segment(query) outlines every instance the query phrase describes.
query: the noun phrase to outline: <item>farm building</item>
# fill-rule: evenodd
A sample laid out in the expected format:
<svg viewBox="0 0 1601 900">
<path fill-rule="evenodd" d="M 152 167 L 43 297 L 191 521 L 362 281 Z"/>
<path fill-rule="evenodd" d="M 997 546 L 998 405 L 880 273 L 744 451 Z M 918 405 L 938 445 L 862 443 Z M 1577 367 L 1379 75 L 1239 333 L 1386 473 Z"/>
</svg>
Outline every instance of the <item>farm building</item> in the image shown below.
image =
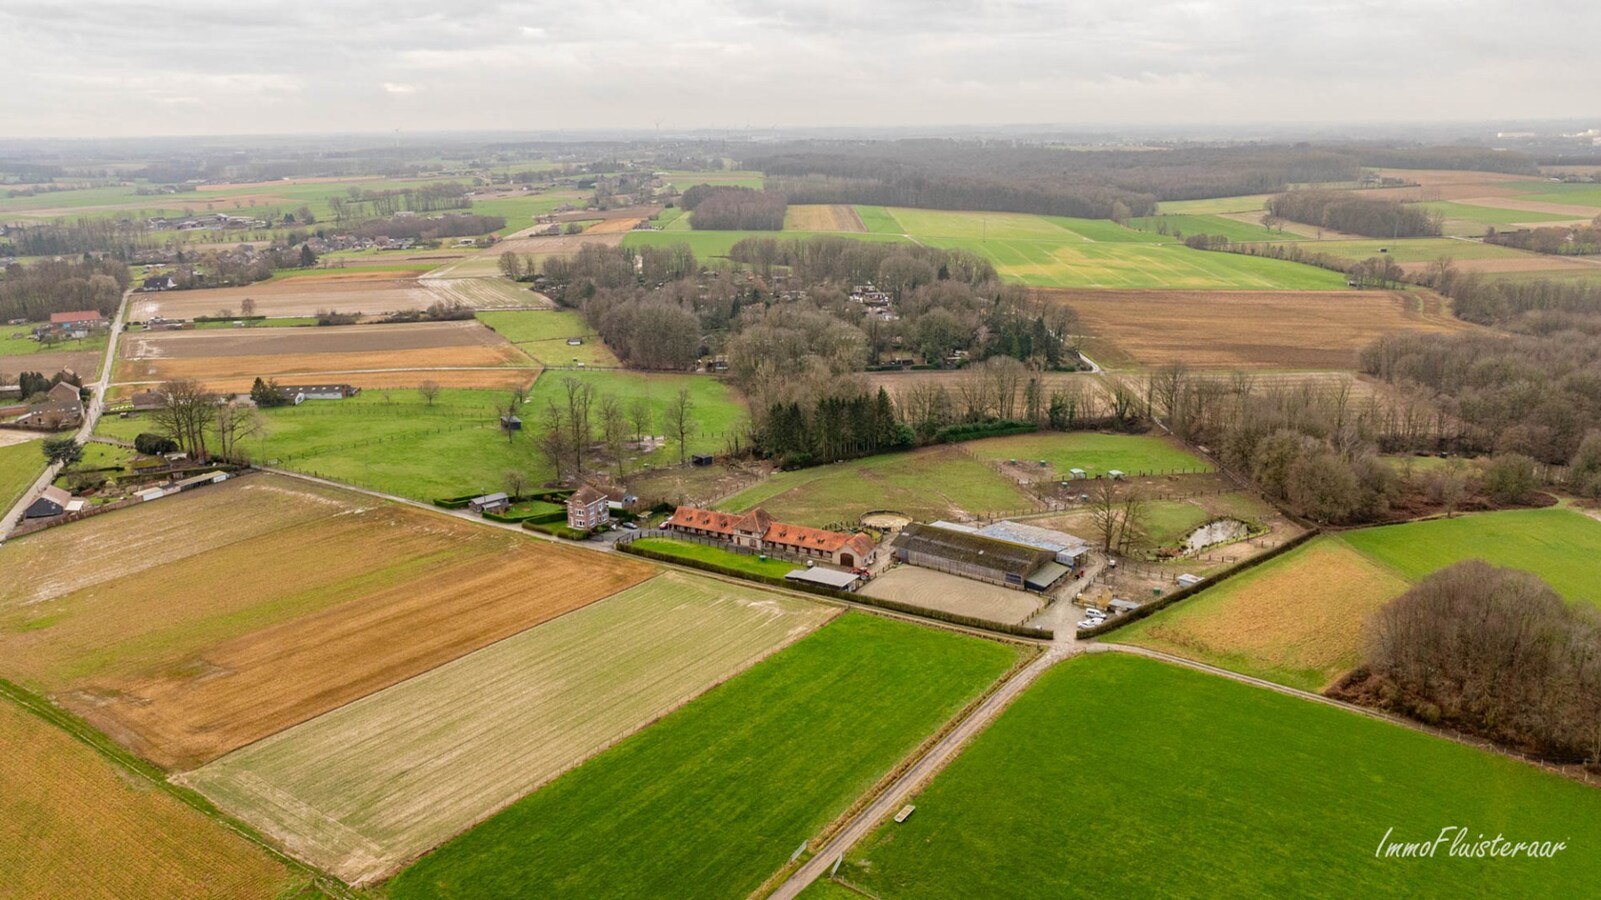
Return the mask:
<svg viewBox="0 0 1601 900">
<path fill-rule="evenodd" d="M 60 382 L 48 389 L 46 402 L 29 407 L 26 415 L 12 423 L 19 427 L 46 430 L 53 430 L 76 426 L 83 421 L 84 409 L 78 387 L 66 382 Z"/>
<path fill-rule="evenodd" d="M 576 530 L 588 531 L 609 523 L 611 519 L 609 499 L 606 493 L 586 482 L 566 500 L 568 526 Z"/>
<path fill-rule="evenodd" d="M 798 569 L 789 572 L 784 576 L 786 581 L 814 584 L 838 590 L 850 591 L 855 589 L 860 577 L 852 572 L 815 567 Z"/>
<path fill-rule="evenodd" d="M 1032 547 L 1049 550 L 1053 553 L 1055 561 L 1064 565 L 1073 566 L 1091 548 L 1088 542 L 1076 536 L 1059 531 L 1026 524 L 1002 520 L 980 528 L 977 533 L 984 536 Z"/>
<path fill-rule="evenodd" d="M 1022 590 L 1045 591 L 1069 571 L 1065 565 L 1056 562 L 1053 551 L 985 536 L 974 531 L 923 524 L 908 525 L 894 540 L 892 546 L 897 559 L 909 564 Z"/>
<path fill-rule="evenodd" d="M 467 502 L 470 510 L 481 513 L 490 512 L 498 513 L 510 507 L 510 497 L 504 492 L 496 492 L 476 497 Z"/>
<path fill-rule="evenodd" d="M 278 389 L 295 406 L 307 400 L 338 400 L 356 396 L 361 390 L 348 384 L 327 384 L 323 385 L 283 385 Z"/>
<path fill-rule="evenodd" d="M 51 314 L 50 323 L 52 330 L 70 333 L 83 333 L 103 327 L 107 323 L 98 311 L 81 311 L 57 312 Z"/>
<path fill-rule="evenodd" d="M 802 558 L 826 560 L 840 566 L 851 568 L 869 565 L 877 559 L 877 549 L 871 538 L 863 534 L 850 534 L 776 522 L 761 507 L 744 514 L 723 513 L 682 506 L 662 525 L 666 529 L 692 535 L 710 537 L 757 551 Z"/>
<path fill-rule="evenodd" d="M 75 499 L 65 490 L 52 485 L 46 487 L 39 497 L 25 509 L 24 515 L 26 519 L 48 518 L 81 510 L 85 501 Z"/>
</svg>

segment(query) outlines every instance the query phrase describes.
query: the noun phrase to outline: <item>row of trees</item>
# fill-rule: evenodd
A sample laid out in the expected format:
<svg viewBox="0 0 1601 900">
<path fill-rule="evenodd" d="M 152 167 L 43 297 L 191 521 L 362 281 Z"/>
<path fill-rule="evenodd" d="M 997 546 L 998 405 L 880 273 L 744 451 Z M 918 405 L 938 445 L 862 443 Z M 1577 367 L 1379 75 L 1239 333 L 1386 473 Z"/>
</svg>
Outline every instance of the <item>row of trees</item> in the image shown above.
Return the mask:
<svg viewBox="0 0 1601 900">
<path fill-rule="evenodd" d="M 126 259 L 137 251 L 155 247 L 160 240 L 141 222 L 103 217 L 81 217 L 74 220 L 8 226 L 0 243 L 0 256 L 63 256 L 87 253 L 107 253 L 119 259 Z"/>
<path fill-rule="evenodd" d="M 46 321 L 51 313 L 94 309 L 107 317 L 113 314 L 130 282 L 128 267 L 115 259 L 86 257 L 78 259 L 44 259 L 25 265 L 16 262 L 6 268 L 0 282 L 0 320 L 19 318 L 29 321 Z"/>
<path fill-rule="evenodd" d="M 1309 249 L 1296 242 L 1278 244 L 1253 241 L 1235 242 L 1225 236 L 1200 233 L 1184 237 L 1185 245 L 1195 249 L 1235 253 L 1283 260 L 1320 267 L 1345 274 L 1355 287 L 1391 289 L 1409 280 L 1408 275 L 1398 263 L 1388 254 L 1371 257 L 1357 262 Z"/>
<path fill-rule="evenodd" d="M 265 433 L 266 420 L 253 405 L 234 402 L 208 389 L 200 382 L 184 379 L 164 383 L 156 389 L 163 404 L 151 413 L 152 422 L 159 434 L 169 439 L 181 450 L 200 462 L 208 461 L 214 454 L 229 461 L 243 461 L 243 441 Z"/>
<path fill-rule="evenodd" d="M 628 400 L 599 392 L 588 382 L 569 376 L 562 379 L 560 393 L 549 398 L 539 414 L 534 445 L 556 471 L 559 479 L 571 481 L 582 479 L 587 472 L 601 471 L 610 466 L 619 481 L 626 476 L 628 442 L 642 442 L 659 423 L 662 433 L 676 442 L 680 465 L 687 461 L 688 443 L 697 428 L 694 399 L 687 388 L 679 389 L 659 412 L 647 396 Z M 523 397 L 514 396 L 506 412 L 507 416 L 518 415 Z"/>
<path fill-rule="evenodd" d="M 741 187 L 698 185 L 685 191 L 679 203 L 689 212 L 691 229 L 700 230 L 729 230 L 782 231 L 788 201 L 782 192 Z"/>
<path fill-rule="evenodd" d="M 1431 575 L 1376 614 L 1365 630 L 1365 664 L 1335 689 L 1335 693 L 1397 711 L 1433 725 L 1444 725 L 1486 737 L 1526 752 L 1568 762 L 1601 763 L 1601 615 L 1585 604 L 1568 603 L 1534 574 L 1494 567 L 1477 560 L 1457 564 Z"/>
<path fill-rule="evenodd" d="M 1588 225 L 1543 227 L 1506 232 L 1497 232 L 1493 229 L 1483 238 L 1486 242 L 1549 255 L 1590 255 L 1601 254 L 1601 216 Z"/>
<path fill-rule="evenodd" d="M 444 238 L 482 235 L 506 227 L 505 217 L 470 214 L 448 214 L 436 217 L 408 216 L 374 219 L 363 223 L 353 231 L 357 236 L 370 239 L 383 236 L 395 239 L 409 239 L 426 241 Z"/>
<path fill-rule="evenodd" d="M 1384 238 L 1439 236 L 1442 232 L 1442 216 L 1414 206 L 1405 205 L 1396 200 L 1373 198 L 1349 191 L 1329 190 L 1295 190 L 1268 199 L 1267 210 L 1273 216 L 1338 231 Z"/>
<path fill-rule="evenodd" d="M 762 455 L 779 459 L 787 467 L 798 467 L 866 456 L 909 447 L 913 444 L 912 430 L 900 421 L 888 392 L 882 386 L 875 395 L 863 393 L 848 397 L 824 396 L 808 407 L 797 401 L 770 406 L 763 426 L 755 436 L 755 449 Z"/>
<path fill-rule="evenodd" d="M 467 185 L 455 182 L 438 182 L 411 188 L 372 190 L 350 187 L 344 196 L 329 196 L 328 201 L 336 224 L 341 225 L 373 218 L 388 218 L 403 210 L 421 213 L 470 208 L 471 202 Z"/>
</svg>

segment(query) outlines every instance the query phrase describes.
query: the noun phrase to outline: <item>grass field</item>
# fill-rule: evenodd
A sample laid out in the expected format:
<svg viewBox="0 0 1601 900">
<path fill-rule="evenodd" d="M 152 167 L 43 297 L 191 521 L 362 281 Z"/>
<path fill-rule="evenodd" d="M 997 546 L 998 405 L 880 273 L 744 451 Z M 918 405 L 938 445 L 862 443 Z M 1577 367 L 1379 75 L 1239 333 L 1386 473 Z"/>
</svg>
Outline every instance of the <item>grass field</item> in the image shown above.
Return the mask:
<svg viewBox="0 0 1601 900">
<path fill-rule="evenodd" d="M 817 527 L 857 522 L 864 513 L 874 510 L 894 510 L 921 520 L 960 518 L 964 513 L 1014 510 L 1031 505 L 1012 480 L 952 447 L 934 447 L 905 453 L 891 454 L 788 472 L 780 472 L 719 504 L 720 509 L 741 512 L 760 505 L 780 521 Z"/>
<path fill-rule="evenodd" d="M 1159 204 L 1158 213 L 1164 215 L 1211 215 L 1244 212 L 1263 212 L 1265 202 L 1275 195 L 1267 194 L 1259 194 L 1219 198 L 1215 198 L 1187 201 L 1166 201 Z"/>
<path fill-rule="evenodd" d="M 710 376 L 664 374 L 629 371 L 562 371 L 546 371 L 535 383 L 525 417 L 532 423 L 550 400 L 565 402 L 564 380 L 573 378 L 592 386 L 598 397 L 614 396 L 626 407 L 637 398 L 645 398 L 654 409 L 656 434 L 665 436 L 668 430 L 662 420 L 665 411 L 681 389 L 689 389 L 694 426 L 688 439 L 687 453 L 723 453 L 748 413 L 744 399 L 731 384 Z M 680 464 L 677 442 L 670 437 L 667 444 L 645 458 L 645 462 L 663 466 Z"/>
<path fill-rule="evenodd" d="M 1016 651 L 1002 644 L 852 612 L 561 778 L 420 861 L 387 886 L 392 898 L 463 896 L 486 897 L 746 897 L 913 748 L 1014 663 Z"/>
<path fill-rule="evenodd" d="M 667 179 L 672 186 L 680 191 L 701 184 L 707 184 L 715 186 L 733 186 L 760 189 L 764 183 L 764 174 L 758 171 L 726 169 L 728 170 L 701 170 L 697 171 L 677 170 L 666 172 Z"/>
<path fill-rule="evenodd" d="M 1293 697 L 1144 659 L 1108 654 L 1078 656 L 1049 671 L 914 800 L 918 810 L 904 824 L 884 823 L 849 854 L 839 876 L 882 898 L 1082 896 L 1575 896 L 1589 893 L 1601 866 L 1587 849 L 1601 844 L 1601 797 L 1591 788 L 1499 756 Z M 1375 849 L 1390 830 L 1395 841 L 1432 841 L 1445 825 L 1516 841 L 1567 841 L 1568 849 L 1551 859 L 1468 859 L 1448 857 L 1443 847 L 1433 859 L 1375 859 Z"/>
<path fill-rule="evenodd" d="M 0 769 L 0 863 L 5 897 L 230 898 L 269 898 L 292 896 L 309 881 L 243 838 L 135 774 L 126 771 L 85 744 L 5 698 L 0 698 L 0 747 L 7 761 Z"/>
<path fill-rule="evenodd" d="M 1353 548 L 1393 568 L 1408 579 L 1417 580 L 1437 570 L 1466 559 L 1482 559 L 1495 565 L 1516 568 L 1536 573 L 1567 599 L 1601 605 L 1601 523 L 1573 510 L 1554 508 L 1478 514 L 1346 532 L 1342 536 Z"/>
<path fill-rule="evenodd" d="M 537 628 L 533 628 L 231 754 L 187 776 L 185 780 L 231 812 L 274 836 L 302 857 L 350 882 L 363 882 L 392 873 L 399 865 L 473 825 L 604 749 L 822 625 L 838 612 L 834 608 L 717 580 L 667 573 Z"/>
<path fill-rule="evenodd" d="M 962 445 L 982 459 L 997 460 L 1018 459 L 1022 464 L 1046 460 L 1057 474 L 1063 474 L 1072 468 L 1082 468 L 1093 477 L 1115 469 L 1131 475 L 1180 471 L 1211 471 L 1210 465 L 1173 442 L 1151 435 L 1120 435 L 1085 432 L 1068 433 L 1037 433 L 971 441 Z"/>
<path fill-rule="evenodd" d="M 587 366 L 618 367 L 620 362 L 578 312 L 559 310 L 531 310 L 522 311 L 479 312 L 478 319 L 545 366 L 564 366 L 581 363 Z M 574 337 L 580 338 L 584 342 L 578 346 L 569 346 L 567 340 Z"/>
<path fill-rule="evenodd" d="M 1410 586 L 1387 567 L 1368 559 L 1338 537 L 1323 537 L 1110 635 L 1112 641 L 1138 644 L 1310 691 L 1321 691 L 1359 662 L 1361 634 L 1367 616 Z"/>
<path fill-rule="evenodd" d="M 1443 215 L 1449 220 L 1460 220 L 1486 226 L 1502 226 L 1570 220 L 1574 217 L 1559 214 L 1497 208 L 1449 201 L 1435 201 L 1416 204 L 1421 208 Z"/>
<path fill-rule="evenodd" d="M 7 446 L 0 446 L 0 510 L 8 510 L 44 471 L 46 463 L 38 441 L 25 441 Z"/>
<path fill-rule="evenodd" d="M 1397 240 L 1329 240 L 1301 245 L 1301 249 L 1356 262 L 1375 257 L 1387 256 L 1400 264 L 1429 262 L 1445 255 L 1460 260 L 1528 258 L 1531 254 L 1527 252 L 1477 241 L 1442 238 L 1405 238 Z"/>
<path fill-rule="evenodd" d="M 805 240 L 818 237 L 847 237 L 851 239 L 881 242 L 904 243 L 909 239 L 897 234 L 810 232 L 795 231 L 695 231 L 687 230 L 632 231 L 621 240 L 624 247 L 664 247 L 680 244 L 687 244 L 701 263 L 713 263 L 720 259 L 724 260 L 735 243 L 747 238 L 756 238 L 782 240 Z"/>
<path fill-rule="evenodd" d="M 25 357 L 41 353 L 100 351 L 104 349 L 107 342 L 107 334 L 102 331 L 80 340 L 66 340 L 47 344 L 27 339 L 35 325 L 0 325 L 0 358 L 15 357 Z M 0 363 L 0 368 L 8 369 L 27 366 L 27 359 L 6 359 Z"/>
<path fill-rule="evenodd" d="M 1169 214 L 1131 219 L 1131 227 L 1154 233 L 1162 226 L 1166 227 L 1168 235 L 1180 235 L 1189 236 L 1203 234 L 1225 237 L 1231 241 L 1240 242 L 1294 240 L 1297 236 L 1281 232 L 1259 225 L 1228 218 L 1218 215 L 1192 215 Z"/>
<path fill-rule="evenodd" d="M 498 410 L 510 402 L 511 391 L 444 388 L 430 405 L 413 389 L 368 389 L 356 397 L 340 401 L 311 401 L 299 406 L 263 410 L 268 425 L 264 436 L 246 441 L 244 448 L 253 460 L 420 500 L 501 491 L 507 470 L 519 470 L 541 482 L 552 475 L 533 445 L 531 429 L 515 433 L 510 441 L 498 427 Z M 137 415 L 131 419 L 102 418 L 96 433 L 131 441 L 138 432 L 152 430 L 151 420 Z M 540 406 L 529 406 L 523 413 L 532 423 Z"/>
<path fill-rule="evenodd" d="M 755 556 L 741 554 L 716 547 L 667 538 L 642 538 L 633 542 L 632 546 L 689 560 L 708 563 L 756 575 L 781 578 L 798 567 L 796 563 L 777 559 L 760 559 Z"/>
<path fill-rule="evenodd" d="M 0 554 L 0 565 L 34 573 L 25 585 L 0 590 L 1 666 L 6 676 L 49 693 L 135 752 L 167 768 L 183 768 L 204 762 L 636 583 L 652 569 L 636 559 L 607 558 L 341 491 L 260 474 L 96 519 L 11 542 Z M 268 560 L 316 559 L 316 565 L 274 566 L 272 578 L 237 578 Z M 559 593 L 537 586 L 546 578 L 561 580 Z M 99 555 L 101 566 L 81 571 Z"/>
</svg>

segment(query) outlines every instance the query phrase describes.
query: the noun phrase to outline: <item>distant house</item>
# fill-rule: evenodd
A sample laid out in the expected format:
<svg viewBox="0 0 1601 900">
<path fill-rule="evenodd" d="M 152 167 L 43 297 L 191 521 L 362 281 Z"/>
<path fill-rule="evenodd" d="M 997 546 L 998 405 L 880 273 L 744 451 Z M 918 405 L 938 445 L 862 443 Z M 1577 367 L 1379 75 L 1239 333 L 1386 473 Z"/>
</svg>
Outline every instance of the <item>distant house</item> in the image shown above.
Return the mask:
<svg viewBox="0 0 1601 900">
<path fill-rule="evenodd" d="M 51 485 L 45 488 L 39 497 L 24 512 L 24 519 L 49 518 L 67 513 L 82 510 L 84 501 L 74 499 L 68 491 Z"/>
<path fill-rule="evenodd" d="M 156 275 L 143 279 L 140 291 L 151 292 L 173 290 L 178 286 L 176 281 L 171 275 Z"/>
<path fill-rule="evenodd" d="M 70 332 L 84 331 L 101 327 L 106 324 L 104 319 L 98 311 L 89 310 L 51 313 L 50 326 L 57 331 Z"/>
<path fill-rule="evenodd" d="M 578 531 L 590 531 L 611 521 L 611 511 L 607 494 L 590 484 L 585 483 L 567 499 L 566 504 L 568 526 Z"/>
<path fill-rule="evenodd" d="M 130 398 L 132 409 L 139 412 L 146 412 L 161 409 L 166 406 L 168 399 L 167 395 L 161 391 L 152 389 L 135 393 Z"/>
<path fill-rule="evenodd" d="M 67 382 L 60 382 L 50 388 L 45 402 L 29 407 L 25 415 L 13 423 L 18 427 L 42 430 L 55 430 L 77 426 L 83 421 L 84 409 L 78 387 Z"/>
<path fill-rule="evenodd" d="M 870 565 L 877 558 L 877 547 L 866 534 L 837 532 L 777 522 L 760 507 L 742 515 L 716 512 L 681 505 L 663 525 L 666 529 L 692 535 L 716 538 L 752 550 L 808 559 L 821 559 L 850 569 Z"/>
<path fill-rule="evenodd" d="M 289 403 L 296 406 L 308 400 L 340 400 L 355 396 L 360 393 L 360 389 L 347 384 L 323 384 L 321 385 L 280 385 L 279 390 Z"/>
<path fill-rule="evenodd" d="M 496 513 L 503 511 L 510 507 L 511 503 L 509 496 L 504 492 L 497 492 L 473 498 L 468 503 L 469 509 L 481 513 L 489 512 Z"/>
</svg>

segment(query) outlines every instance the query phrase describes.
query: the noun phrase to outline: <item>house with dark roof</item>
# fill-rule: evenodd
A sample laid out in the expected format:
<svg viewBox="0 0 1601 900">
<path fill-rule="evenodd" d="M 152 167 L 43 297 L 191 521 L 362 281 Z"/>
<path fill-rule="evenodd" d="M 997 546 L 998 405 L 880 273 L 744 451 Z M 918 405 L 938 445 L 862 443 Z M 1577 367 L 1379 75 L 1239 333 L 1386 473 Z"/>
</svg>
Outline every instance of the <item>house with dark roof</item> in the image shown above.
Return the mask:
<svg viewBox="0 0 1601 900">
<path fill-rule="evenodd" d="M 684 506 L 680 506 L 662 526 L 666 529 L 686 534 L 713 538 L 756 551 L 807 559 L 822 559 L 847 568 L 855 568 L 870 565 L 877 558 L 877 547 L 869 535 L 845 533 L 777 522 L 760 506 L 744 514 L 730 514 Z"/>
<path fill-rule="evenodd" d="M 79 387 L 66 382 L 59 382 L 46 393 L 47 401 L 28 407 L 26 414 L 12 423 L 15 427 L 51 431 L 78 426 L 83 421 L 84 409 Z"/>
<path fill-rule="evenodd" d="M 891 545 L 896 558 L 905 563 L 1021 590 L 1044 591 L 1067 572 L 1066 567 L 1055 561 L 1053 550 L 993 538 L 971 531 L 914 523 L 901 531 Z"/>
<path fill-rule="evenodd" d="M 27 507 L 24 513 L 24 519 L 49 518 L 67 513 L 82 510 L 85 501 L 75 499 L 65 490 L 52 485 L 46 487 L 39 497 Z"/>
</svg>

